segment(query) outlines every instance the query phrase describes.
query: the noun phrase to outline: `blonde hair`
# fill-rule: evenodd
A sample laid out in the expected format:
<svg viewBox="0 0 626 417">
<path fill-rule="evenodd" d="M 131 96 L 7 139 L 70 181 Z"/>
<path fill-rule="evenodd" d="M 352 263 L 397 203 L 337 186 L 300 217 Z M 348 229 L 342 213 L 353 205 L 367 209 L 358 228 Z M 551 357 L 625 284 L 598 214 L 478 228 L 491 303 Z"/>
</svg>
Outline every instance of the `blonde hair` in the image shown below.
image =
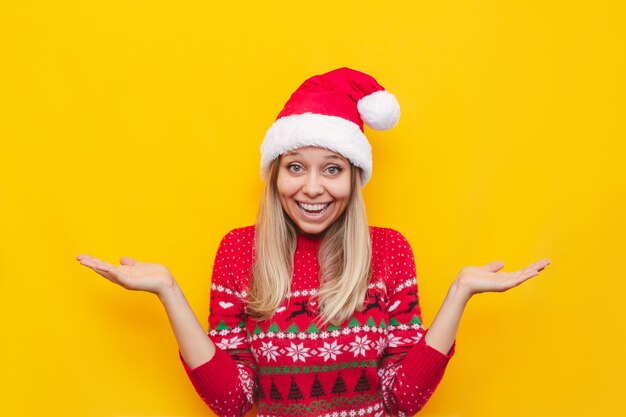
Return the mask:
<svg viewBox="0 0 626 417">
<path fill-rule="evenodd" d="M 321 242 L 318 254 L 320 286 L 317 296 L 319 302 L 320 324 L 330 323 L 338 325 L 346 321 L 357 311 L 361 311 L 372 274 L 371 261 L 371 241 L 363 197 L 361 192 L 360 169 L 351 165 L 351 192 L 347 206 L 344 212 L 325 232 Z M 290 288 L 296 244 L 296 226 L 283 210 L 280 201 L 277 188 L 277 180 L 280 163 L 280 158 L 275 158 L 270 165 L 268 178 L 258 212 L 255 231 L 255 257 L 247 306 L 249 315 L 258 320 L 268 320 L 288 295 Z"/>
</svg>

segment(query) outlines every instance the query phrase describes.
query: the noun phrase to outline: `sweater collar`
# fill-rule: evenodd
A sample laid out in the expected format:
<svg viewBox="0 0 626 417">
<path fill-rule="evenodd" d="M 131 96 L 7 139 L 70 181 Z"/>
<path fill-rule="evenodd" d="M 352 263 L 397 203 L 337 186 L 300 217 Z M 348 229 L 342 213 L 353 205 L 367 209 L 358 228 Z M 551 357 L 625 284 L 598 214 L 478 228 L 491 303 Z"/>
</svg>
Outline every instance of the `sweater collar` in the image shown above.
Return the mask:
<svg viewBox="0 0 626 417">
<path fill-rule="evenodd" d="M 299 233 L 297 235 L 297 243 L 296 250 L 314 251 L 318 250 L 322 240 L 322 235 L 306 235 Z"/>
</svg>

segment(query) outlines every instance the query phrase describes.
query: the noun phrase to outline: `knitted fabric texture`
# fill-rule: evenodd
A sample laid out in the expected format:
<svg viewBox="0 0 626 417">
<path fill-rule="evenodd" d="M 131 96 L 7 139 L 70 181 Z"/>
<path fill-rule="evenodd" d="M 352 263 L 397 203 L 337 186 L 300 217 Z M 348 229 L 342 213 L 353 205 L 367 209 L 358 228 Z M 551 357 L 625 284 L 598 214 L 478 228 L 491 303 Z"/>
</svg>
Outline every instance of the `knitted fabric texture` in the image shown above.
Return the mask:
<svg viewBox="0 0 626 417">
<path fill-rule="evenodd" d="M 246 316 L 245 304 L 254 250 L 254 225 L 230 231 L 221 241 L 214 264 L 211 291 L 210 337 L 217 347 L 214 358 L 191 370 L 181 357 L 182 364 L 199 395 L 218 416 L 242 416 L 256 403 L 259 416 L 323 416 L 327 417 L 413 415 L 424 406 L 441 380 L 448 362 L 454 353 L 454 344 L 446 356 L 425 343 L 425 329 L 422 324 L 413 254 L 407 240 L 398 232 L 391 229 L 371 227 L 373 278 L 369 286 L 364 308 L 341 326 L 318 326 L 315 321 L 318 314 L 315 301 L 310 298 L 317 294 L 319 286 L 317 252 L 321 240 L 298 235 L 294 263 L 294 272 L 289 296 L 271 319 L 259 322 Z"/>
</svg>

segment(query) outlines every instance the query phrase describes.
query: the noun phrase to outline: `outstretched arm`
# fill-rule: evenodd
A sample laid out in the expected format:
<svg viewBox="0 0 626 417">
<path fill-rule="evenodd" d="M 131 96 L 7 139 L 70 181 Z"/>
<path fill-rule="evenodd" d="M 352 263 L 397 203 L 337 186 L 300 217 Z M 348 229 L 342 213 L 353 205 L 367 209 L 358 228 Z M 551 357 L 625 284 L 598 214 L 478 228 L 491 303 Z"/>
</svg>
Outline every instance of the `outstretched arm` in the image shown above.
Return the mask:
<svg viewBox="0 0 626 417">
<path fill-rule="evenodd" d="M 89 255 L 81 254 L 76 258 L 81 264 L 90 268 L 110 281 L 127 289 L 132 290 L 151 292 L 158 296 L 164 307 L 183 358 L 191 368 L 197 367 L 212 358 L 215 352 L 215 347 L 193 312 L 177 282 L 165 266 L 156 264 L 140 262 L 128 257 L 120 258 L 120 266 L 116 266 Z"/>
<path fill-rule="evenodd" d="M 492 262 L 484 266 L 471 266 L 462 269 L 452 284 L 438 313 L 425 336 L 428 345 L 445 354 L 449 351 L 454 342 L 462 315 L 467 303 L 473 295 L 484 292 L 502 292 L 512 288 L 539 274 L 551 262 L 547 259 L 542 259 L 523 269 L 513 272 L 497 272 L 504 267 L 504 263 L 500 261 Z"/>
<path fill-rule="evenodd" d="M 215 336 L 207 334 L 196 318 L 180 288 L 166 267 L 156 264 L 145 263 L 126 257 L 120 259 L 120 266 L 116 266 L 87 255 L 80 255 L 76 258 L 83 265 L 89 267 L 112 282 L 130 290 L 146 291 L 156 294 L 164 306 L 178 344 L 182 363 L 195 389 L 208 406 L 220 417 L 241 417 L 252 407 L 256 392 L 256 378 L 254 372 L 254 360 L 240 325 L 245 316 L 243 296 L 236 284 L 237 278 L 233 275 L 232 266 L 235 258 L 239 256 L 232 248 L 241 246 L 241 232 L 233 231 L 226 236 L 220 244 L 214 265 L 212 284 L 216 290 L 211 292 L 212 320 L 211 327 L 225 326 L 229 330 L 221 330 Z"/>
<path fill-rule="evenodd" d="M 215 353 L 215 346 L 201 325 L 193 312 L 179 286 L 175 282 L 174 285 L 161 293 L 159 297 L 166 311 L 170 323 L 178 344 L 180 351 L 182 357 L 190 368 L 194 368 L 210 360 Z"/>
</svg>

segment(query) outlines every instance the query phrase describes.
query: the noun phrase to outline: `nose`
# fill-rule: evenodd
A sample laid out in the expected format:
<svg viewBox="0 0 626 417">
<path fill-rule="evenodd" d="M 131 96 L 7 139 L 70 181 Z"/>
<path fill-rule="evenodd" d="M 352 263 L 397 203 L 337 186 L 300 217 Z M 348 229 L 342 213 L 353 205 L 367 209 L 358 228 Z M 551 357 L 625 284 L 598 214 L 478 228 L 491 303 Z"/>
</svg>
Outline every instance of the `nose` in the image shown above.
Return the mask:
<svg viewBox="0 0 626 417">
<path fill-rule="evenodd" d="M 316 197 L 324 192 L 324 188 L 320 178 L 316 173 L 310 173 L 307 177 L 302 190 L 304 194 L 312 198 Z"/>
</svg>

